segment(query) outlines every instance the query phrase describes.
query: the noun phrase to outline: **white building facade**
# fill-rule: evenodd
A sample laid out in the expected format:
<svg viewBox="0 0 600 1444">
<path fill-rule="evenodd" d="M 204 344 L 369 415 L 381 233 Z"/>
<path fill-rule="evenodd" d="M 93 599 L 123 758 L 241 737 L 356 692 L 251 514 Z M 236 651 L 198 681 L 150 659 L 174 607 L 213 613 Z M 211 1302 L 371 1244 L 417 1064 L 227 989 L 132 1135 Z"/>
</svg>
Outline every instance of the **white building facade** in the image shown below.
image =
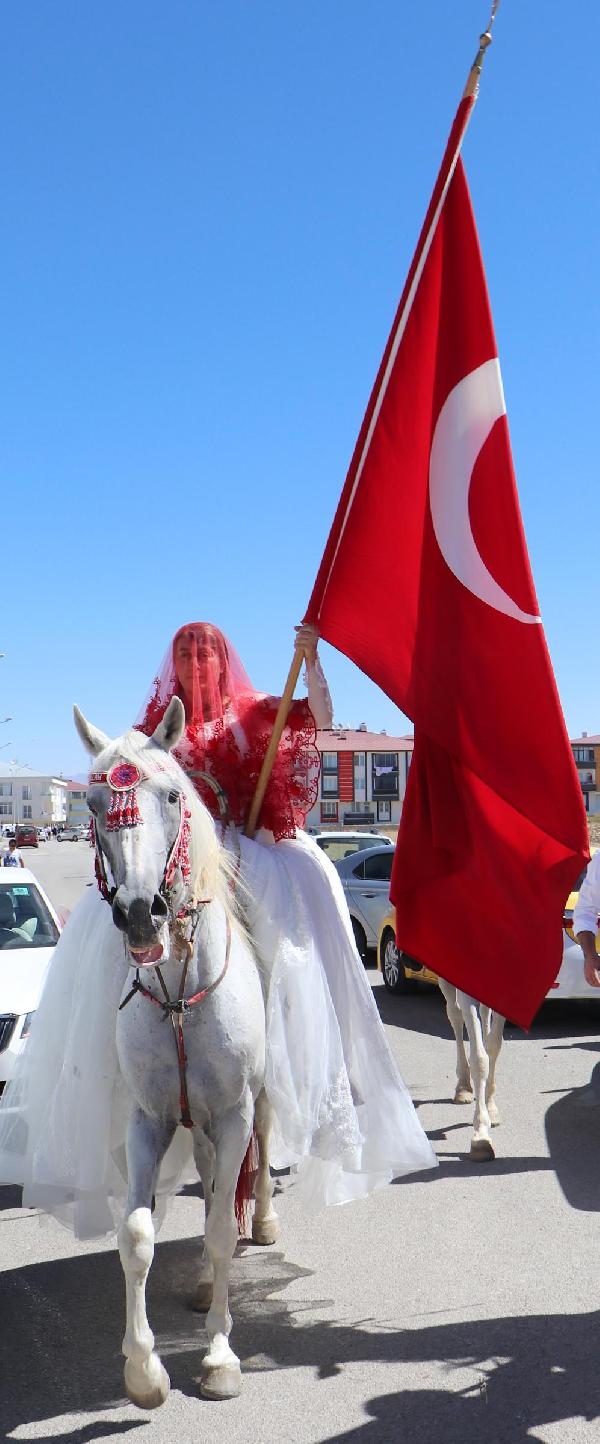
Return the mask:
<svg viewBox="0 0 600 1444">
<path fill-rule="evenodd" d="M 67 826 L 89 826 L 90 817 L 91 815 L 87 805 L 87 785 L 80 781 L 67 781 Z"/>
<path fill-rule="evenodd" d="M 37 827 L 64 826 L 67 818 L 67 782 L 61 778 L 39 773 L 29 768 L 10 764 L 0 764 L 0 828 L 12 827 L 21 822 L 28 822 Z"/>
</svg>

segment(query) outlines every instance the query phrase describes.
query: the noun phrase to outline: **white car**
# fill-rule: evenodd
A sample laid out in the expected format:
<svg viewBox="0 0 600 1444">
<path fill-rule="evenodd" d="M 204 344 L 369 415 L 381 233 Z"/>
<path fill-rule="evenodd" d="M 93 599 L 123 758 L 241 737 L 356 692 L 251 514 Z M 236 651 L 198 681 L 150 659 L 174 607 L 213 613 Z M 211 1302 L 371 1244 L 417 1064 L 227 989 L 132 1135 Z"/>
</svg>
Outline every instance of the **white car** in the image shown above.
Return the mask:
<svg viewBox="0 0 600 1444">
<path fill-rule="evenodd" d="M 80 840 L 81 834 L 78 827 L 70 826 L 58 831 L 57 836 L 57 841 L 76 841 Z"/>
<path fill-rule="evenodd" d="M 336 865 L 339 861 L 360 851 L 381 846 L 393 847 L 392 841 L 385 834 L 369 831 L 333 830 L 314 834 L 313 839 L 318 845 Z"/>
<path fill-rule="evenodd" d="M 0 869 L 0 1091 L 12 1075 L 17 1057 L 25 1046 L 33 1016 L 36 1011 L 61 928 L 59 917 L 34 874 L 24 868 Z"/>
</svg>

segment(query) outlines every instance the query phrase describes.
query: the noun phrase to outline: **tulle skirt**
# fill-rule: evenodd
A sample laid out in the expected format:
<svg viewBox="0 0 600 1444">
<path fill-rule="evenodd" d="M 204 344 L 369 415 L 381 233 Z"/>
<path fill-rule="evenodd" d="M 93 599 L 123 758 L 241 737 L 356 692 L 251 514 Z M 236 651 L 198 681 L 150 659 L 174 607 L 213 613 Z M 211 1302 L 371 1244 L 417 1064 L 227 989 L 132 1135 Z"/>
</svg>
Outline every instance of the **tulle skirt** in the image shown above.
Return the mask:
<svg viewBox="0 0 600 1444">
<path fill-rule="evenodd" d="M 321 850 L 305 834 L 273 845 L 241 838 L 241 877 L 246 889 L 246 912 L 264 982 L 267 1016 L 267 1091 L 275 1112 L 272 1166 L 297 1165 L 296 1193 L 310 1210 L 362 1197 L 392 1178 L 435 1166 L 436 1160 L 393 1059 L 362 964 L 356 951 L 348 911 L 338 875 Z M 24 1205 L 45 1209 L 86 1239 L 112 1232 L 121 1215 L 126 1191 L 125 1143 L 130 1101 L 118 1064 L 115 1036 L 116 1013 L 130 973 L 122 938 L 113 925 L 111 911 L 95 888 L 88 889 L 73 912 L 58 943 L 29 1038 L 0 1104 L 0 1183 L 22 1184 Z M 157 1190 L 157 1223 L 168 1199 L 192 1171 L 190 1131 L 179 1128 L 164 1160 Z"/>
</svg>

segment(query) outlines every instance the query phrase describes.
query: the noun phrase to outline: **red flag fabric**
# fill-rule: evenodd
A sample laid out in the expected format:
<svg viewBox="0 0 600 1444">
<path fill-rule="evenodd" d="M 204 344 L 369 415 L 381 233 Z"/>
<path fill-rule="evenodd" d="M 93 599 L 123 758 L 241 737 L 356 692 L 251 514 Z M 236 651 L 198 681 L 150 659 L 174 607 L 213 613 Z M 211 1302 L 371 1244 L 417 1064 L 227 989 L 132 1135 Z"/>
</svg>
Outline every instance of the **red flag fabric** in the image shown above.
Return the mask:
<svg viewBox="0 0 600 1444">
<path fill-rule="evenodd" d="M 496 345 L 478 239 L 459 149 L 472 103 L 469 99 L 459 107 L 423 230 L 366 414 L 306 616 L 328 641 L 351 658 L 415 723 L 415 747 L 397 843 L 391 889 L 399 944 L 442 976 L 510 1018 L 527 1027 L 560 968 L 564 901 L 588 855 L 587 829 L 581 793 L 540 620 L 518 504 Z M 366 591 L 356 580 L 374 569 L 385 586 Z"/>
</svg>

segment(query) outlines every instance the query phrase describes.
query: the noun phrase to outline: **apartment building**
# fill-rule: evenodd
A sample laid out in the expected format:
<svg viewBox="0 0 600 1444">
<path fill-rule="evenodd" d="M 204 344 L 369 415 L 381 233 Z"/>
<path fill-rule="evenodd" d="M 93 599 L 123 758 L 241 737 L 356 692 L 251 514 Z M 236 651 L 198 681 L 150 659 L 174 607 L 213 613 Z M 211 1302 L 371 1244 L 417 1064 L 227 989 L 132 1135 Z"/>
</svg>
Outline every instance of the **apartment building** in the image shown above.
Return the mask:
<svg viewBox="0 0 600 1444">
<path fill-rule="evenodd" d="M 386 732 L 372 733 L 362 724 L 355 730 L 338 727 L 317 733 L 317 744 L 321 759 L 321 770 L 318 800 L 306 819 L 306 828 L 318 831 L 330 828 L 365 826 L 396 829 L 399 823 L 413 747 L 413 738 L 389 736 Z"/>
</svg>

